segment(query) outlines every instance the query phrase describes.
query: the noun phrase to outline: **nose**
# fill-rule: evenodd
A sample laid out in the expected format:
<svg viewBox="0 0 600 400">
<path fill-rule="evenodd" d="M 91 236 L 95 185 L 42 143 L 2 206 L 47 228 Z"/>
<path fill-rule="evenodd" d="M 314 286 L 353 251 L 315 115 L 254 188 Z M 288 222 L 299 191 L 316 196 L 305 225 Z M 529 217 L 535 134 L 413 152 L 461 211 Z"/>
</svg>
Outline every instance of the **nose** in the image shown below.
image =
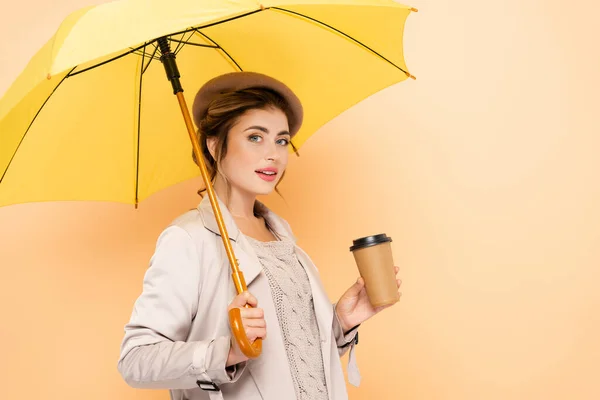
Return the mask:
<svg viewBox="0 0 600 400">
<path fill-rule="evenodd" d="M 265 153 L 265 157 L 268 161 L 272 161 L 274 162 L 278 160 L 280 156 L 278 151 L 277 144 L 273 143 L 267 146 L 266 145 Z"/>
</svg>

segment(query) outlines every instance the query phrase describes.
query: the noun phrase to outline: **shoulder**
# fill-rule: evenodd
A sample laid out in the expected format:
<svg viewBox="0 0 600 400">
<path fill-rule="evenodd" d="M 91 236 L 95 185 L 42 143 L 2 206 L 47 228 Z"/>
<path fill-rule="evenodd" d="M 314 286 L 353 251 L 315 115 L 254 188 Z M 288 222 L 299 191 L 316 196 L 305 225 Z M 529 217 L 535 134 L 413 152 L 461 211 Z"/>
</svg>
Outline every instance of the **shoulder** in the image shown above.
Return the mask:
<svg viewBox="0 0 600 400">
<path fill-rule="evenodd" d="M 174 218 L 162 231 L 159 239 L 166 236 L 179 238 L 195 244 L 211 239 L 211 232 L 206 229 L 200 215 L 199 209 L 192 209 Z"/>
<path fill-rule="evenodd" d="M 192 209 L 178 216 L 172 220 L 169 226 L 176 226 L 187 231 L 191 232 L 199 228 L 204 228 L 200 215 L 199 211 L 196 209 Z"/>
</svg>

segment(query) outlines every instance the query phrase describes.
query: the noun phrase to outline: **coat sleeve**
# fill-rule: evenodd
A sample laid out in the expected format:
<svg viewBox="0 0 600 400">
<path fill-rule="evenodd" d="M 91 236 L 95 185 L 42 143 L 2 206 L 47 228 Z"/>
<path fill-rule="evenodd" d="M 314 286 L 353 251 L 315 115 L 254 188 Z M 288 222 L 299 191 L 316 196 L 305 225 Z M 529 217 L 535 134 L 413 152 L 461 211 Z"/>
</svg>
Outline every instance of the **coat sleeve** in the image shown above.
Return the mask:
<svg viewBox="0 0 600 400">
<path fill-rule="evenodd" d="M 230 346 L 230 336 L 221 336 L 201 341 L 186 342 L 193 318 L 203 318 L 197 314 L 199 294 L 202 286 L 199 263 L 198 248 L 188 233 L 182 228 L 174 225 L 165 229 L 158 238 L 155 252 L 150 261 L 150 265 L 144 276 L 142 293 L 136 301 L 130 320 L 126 325 L 118 366 L 118 370 L 123 378 L 130 386 L 138 388 L 173 389 L 190 389 L 199 387 L 199 382 L 212 382 L 219 385 L 237 381 L 245 369 L 246 362 L 225 368 Z"/>
<path fill-rule="evenodd" d="M 345 334 L 344 333 L 337 315 L 335 311 L 336 302 L 333 305 L 333 331 L 335 339 L 337 344 L 339 356 L 343 356 L 348 350 L 358 342 L 358 329 L 360 326 L 360 324 L 354 327 Z"/>
<path fill-rule="evenodd" d="M 335 309 L 337 303 L 333 303 L 333 332 L 337 345 L 339 357 L 342 357 L 346 352 L 350 351 L 348 362 L 347 370 L 349 382 L 353 385 L 357 387 L 360 385 L 361 377 L 356 360 L 355 347 L 358 343 L 358 330 L 360 324 L 354 327 L 344 334 L 343 330 Z"/>
</svg>

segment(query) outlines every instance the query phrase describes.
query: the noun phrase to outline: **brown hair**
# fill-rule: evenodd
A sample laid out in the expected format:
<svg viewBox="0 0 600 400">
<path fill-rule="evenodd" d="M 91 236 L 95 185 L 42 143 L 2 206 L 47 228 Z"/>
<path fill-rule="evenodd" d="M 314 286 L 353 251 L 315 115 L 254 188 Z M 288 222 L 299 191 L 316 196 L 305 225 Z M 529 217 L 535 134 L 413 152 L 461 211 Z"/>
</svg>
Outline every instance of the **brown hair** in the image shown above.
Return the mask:
<svg viewBox="0 0 600 400">
<path fill-rule="evenodd" d="M 293 116 L 287 102 L 275 91 L 265 88 L 249 88 L 243 90 L 227 92 L 211 102 L 205 115 L 199 123 L 197 134 L 201 149 L 211 182 L 214 183 L 216 175 L 219 173 L 218 166 L 227 154 L 227 139 L 229 131 L 247 110 L 274 108 L 281 110 L 286 116 L 289 121 Z M 210 153 L 207 143 L 208 138 L 216 138 L 217 140 L 214 159 Z M 227 195 L 226 204 L 229 204 L 230 184 L 224 175 L 227 188 Z M 283 179 L 285 171 L 275 187 L 275 191 L 282 197 L 277 187 Z M 194 153 L 191 155 L 195 163 L 199 165 Z M 298 155 L 295 145 L 290 141 L 293 150 Z M 206 189 L 202 189 L 197 192 L 201 196 Z"/>
</svg>

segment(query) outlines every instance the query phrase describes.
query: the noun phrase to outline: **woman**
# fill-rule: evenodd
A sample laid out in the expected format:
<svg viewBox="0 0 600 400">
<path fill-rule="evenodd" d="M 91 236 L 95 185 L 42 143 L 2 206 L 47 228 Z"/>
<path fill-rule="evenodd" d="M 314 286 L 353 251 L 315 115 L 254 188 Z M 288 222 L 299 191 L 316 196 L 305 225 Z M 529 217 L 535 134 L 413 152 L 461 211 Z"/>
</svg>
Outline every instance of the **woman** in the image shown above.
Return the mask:
<svg viewBox="0 0 600 400">
<path fill-rule="evenodd" d="M 202 399 L 333 400 L 348 399 L 340 357 L 350 349 L 348 374 L 352 383 L 358 386 L 354 349 L 358 337 L 357 326 L 386 307 L 372 309 L 361 278 L 343 294 L 338 302 L 331 305 L 312 260 L 298 247 L 288 223 L 255 199 L 258 195 L 271 194 L 283 177 L 287 164 L 289 147 L 302 122 L 302 105 L 292 91 L 282 83 L 262 74 L 240 72 L 218 76 L 199 89 L 193 107 L 193 118 L 199 129 L 201 146 L 234 251 L 247 284 L 248 291 L 238 295 L 230 276 L 230 267 L 210 202 L 205 196 L 198 208 L 183 214 L 161 233 L 144 280 L 143 291 L 135 303 L 131 318 L 125 328 L 118 368 L 125 381 L 133 387 L 170 389 L 172 399 Z M 263 339 L 262 353 L 258 358 L 248 360 L 232 338 L 227 311 L 234 307 L 240 307 L 245 332 L 252 343 L 257 337 Z M 248 303 L 254 308 L 243 308 Z"/>
</svg>

